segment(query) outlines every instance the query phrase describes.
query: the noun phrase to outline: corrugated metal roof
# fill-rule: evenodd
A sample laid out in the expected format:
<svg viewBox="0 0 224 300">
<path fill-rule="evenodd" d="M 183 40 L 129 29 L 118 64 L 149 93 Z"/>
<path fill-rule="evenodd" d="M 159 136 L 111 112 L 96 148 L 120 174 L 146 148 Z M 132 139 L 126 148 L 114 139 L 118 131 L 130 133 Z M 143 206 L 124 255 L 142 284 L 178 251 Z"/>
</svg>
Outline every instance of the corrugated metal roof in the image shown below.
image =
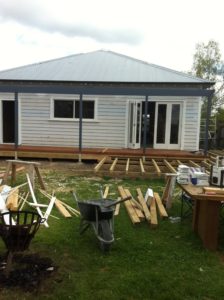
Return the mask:
<svg viewBox="0 0 224 300">
<path fill-rule="evenodd" d="M 187 74 L 152 64 L 110 51 L 99 50 L 99 51 L 78 54 L 56 59 L 29 65 L 2 71 L 0 71 L 0 80 L 19 80 L 52 81 L 97 82 L 145 83 L 209 83 L 209 81 L 194 77 Z"/>
</svg>

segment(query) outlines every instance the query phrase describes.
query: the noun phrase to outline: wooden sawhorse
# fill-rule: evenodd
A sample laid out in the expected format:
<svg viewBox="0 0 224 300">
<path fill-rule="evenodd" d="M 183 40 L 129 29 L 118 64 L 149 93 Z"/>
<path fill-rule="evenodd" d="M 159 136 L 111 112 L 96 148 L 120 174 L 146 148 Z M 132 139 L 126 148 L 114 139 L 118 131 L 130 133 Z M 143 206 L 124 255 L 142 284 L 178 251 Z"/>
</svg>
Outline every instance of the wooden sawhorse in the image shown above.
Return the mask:
<svg viewBox="0 0 224 300">
<path fill-rule="evenodd" d="M 36 174 L 38 179 L 41 187 L 42 189 L 46 190 L 46 188 L 43 180 L 39 170 L 40 163 L 36 162 L 32 162 L 19 160 L 6 160 L 7 164 L 6 171 L 3 178 L 2 184 L 6 184 L 8 178 L 11 172 L 11 185 L 13 185 L 15 183 L 16 179 L 16 166 L 19 165 L 24 167 L 28 169 L 28 172 L 32 186 L 34 189 L 35 181 L 35 172 Z"/>
</svg>

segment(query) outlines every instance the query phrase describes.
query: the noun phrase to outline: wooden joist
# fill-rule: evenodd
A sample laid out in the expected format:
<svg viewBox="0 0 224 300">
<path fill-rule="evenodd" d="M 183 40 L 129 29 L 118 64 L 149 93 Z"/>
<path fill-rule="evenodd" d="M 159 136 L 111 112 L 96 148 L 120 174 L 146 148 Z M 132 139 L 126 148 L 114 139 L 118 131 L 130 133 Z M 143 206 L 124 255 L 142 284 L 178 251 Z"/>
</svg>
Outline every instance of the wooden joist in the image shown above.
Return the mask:
<svg viewBox="0 0 224 300">
<path fill-rule="evenodd" d="M 163 205 L 160 197 L 158 193 L 155 192 L 154 195 L 155 200 L 157 205 L 160 216 L 160 217 L 164 218 L 162 217 L 168 217 L 168 215 Z"/>
<path fill-rule="evenodd" d="M 106 160 L 107 158 L 107 156 L 106 156 L 102 158 L 99 163 L 95 166 L 94 171 L 97 172 L 98 172 Z"/>
<path fill-rule="evenodd" d="M 141 173 L 145 173 L 144 164 L 143 166 L 143 161 L 140 157 L 139 161 L 140 165 Z"/>
<path fill-rule="evenodd" d="M 124 204 L 128 213 L 129 216 L 133 224 L 134 224 L 140 223 L 140 220 L 135 211 L 130 201 L 131 200 L 128 200 L 124 202 Z M 118 190 L 120 194 L 122 199 L 126 198 L 127 196 L 122 186 L 118 186 Z"/>
<path fill-rule="evenodd" d="M 109 171 L 112 172 L 113 172 L 118 161 L 118 158 L 115 158 L 111 166 Z"/>
<path fill-rule="evenodd" d="M 152 163 L 153 165 L 156 170 L 157 174 L 159 174 L 160 176 L 161 172 L 161 171 L 157 163 L 154 159 L 152 159 Z"/>
<path fill-rule="evenodd" d="M 128 173 L 130 161 L 130 158 L 128 158 L 126 164 L 126 170 L 125 168 L 126 175 Z"/>
<path fill-rule="evenodd" d="M 172 173 L 176 173 L 176 169 L 165 159 L 163 160 L 165 164 Z"/>
<path fill-rule="evenodd" d="M 200 168 L 200 165 L 195 162 L 191 160 L 189 160 L 189 164 L 193 166 L 193 167 Z"/>
</svg>

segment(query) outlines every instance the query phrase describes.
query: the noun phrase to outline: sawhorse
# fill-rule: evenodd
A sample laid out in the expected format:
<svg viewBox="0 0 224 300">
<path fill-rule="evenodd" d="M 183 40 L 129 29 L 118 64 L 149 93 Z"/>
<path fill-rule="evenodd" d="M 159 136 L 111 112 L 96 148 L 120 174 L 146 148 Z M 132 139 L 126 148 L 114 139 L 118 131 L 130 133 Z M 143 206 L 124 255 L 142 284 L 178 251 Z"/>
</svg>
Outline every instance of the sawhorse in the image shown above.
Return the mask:
<svg viewBox="0 0 224 300">
<path fill-rule="evenodd" d="M 19 160 L 6 160 L 7 164 L 6 171 L 3 178 L 2 184 L 6 184 L 8 178 L 11 172 L 11 185 L 15 185 L 14 184 L 16 180 L 16 166 L 19 165 L 24 167 L 29 170 L 28 171 L 28 172 L 32 186 L 34 189 L 35 181 L 35 172 L 36 174 L 38 179 L 41 187 L 42 189 L 46 190 L 46 188 L 43 180 L 39 170 L 40 163 L 36 162 L 32 162 Z"/>
</svg>

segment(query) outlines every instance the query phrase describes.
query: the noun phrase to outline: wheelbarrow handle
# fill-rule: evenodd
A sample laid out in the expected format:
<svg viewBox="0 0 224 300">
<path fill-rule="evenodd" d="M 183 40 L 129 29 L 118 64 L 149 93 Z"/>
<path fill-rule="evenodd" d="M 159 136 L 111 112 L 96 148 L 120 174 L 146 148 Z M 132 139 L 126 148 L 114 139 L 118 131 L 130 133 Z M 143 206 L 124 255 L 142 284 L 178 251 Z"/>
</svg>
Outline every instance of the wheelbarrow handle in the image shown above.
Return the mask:
<svg viewBox="0 0 224 300">
<path fill-rule="evenodd" d="M 117 205 L 119 203 L 125 202 L 126 201 L 132 199 L 132 198 L 133 197 L 129 196 L 128 197 L 118 200 L 111 204 L 103 206 L 106 208 L 107 208 Z"/>
</svg>

